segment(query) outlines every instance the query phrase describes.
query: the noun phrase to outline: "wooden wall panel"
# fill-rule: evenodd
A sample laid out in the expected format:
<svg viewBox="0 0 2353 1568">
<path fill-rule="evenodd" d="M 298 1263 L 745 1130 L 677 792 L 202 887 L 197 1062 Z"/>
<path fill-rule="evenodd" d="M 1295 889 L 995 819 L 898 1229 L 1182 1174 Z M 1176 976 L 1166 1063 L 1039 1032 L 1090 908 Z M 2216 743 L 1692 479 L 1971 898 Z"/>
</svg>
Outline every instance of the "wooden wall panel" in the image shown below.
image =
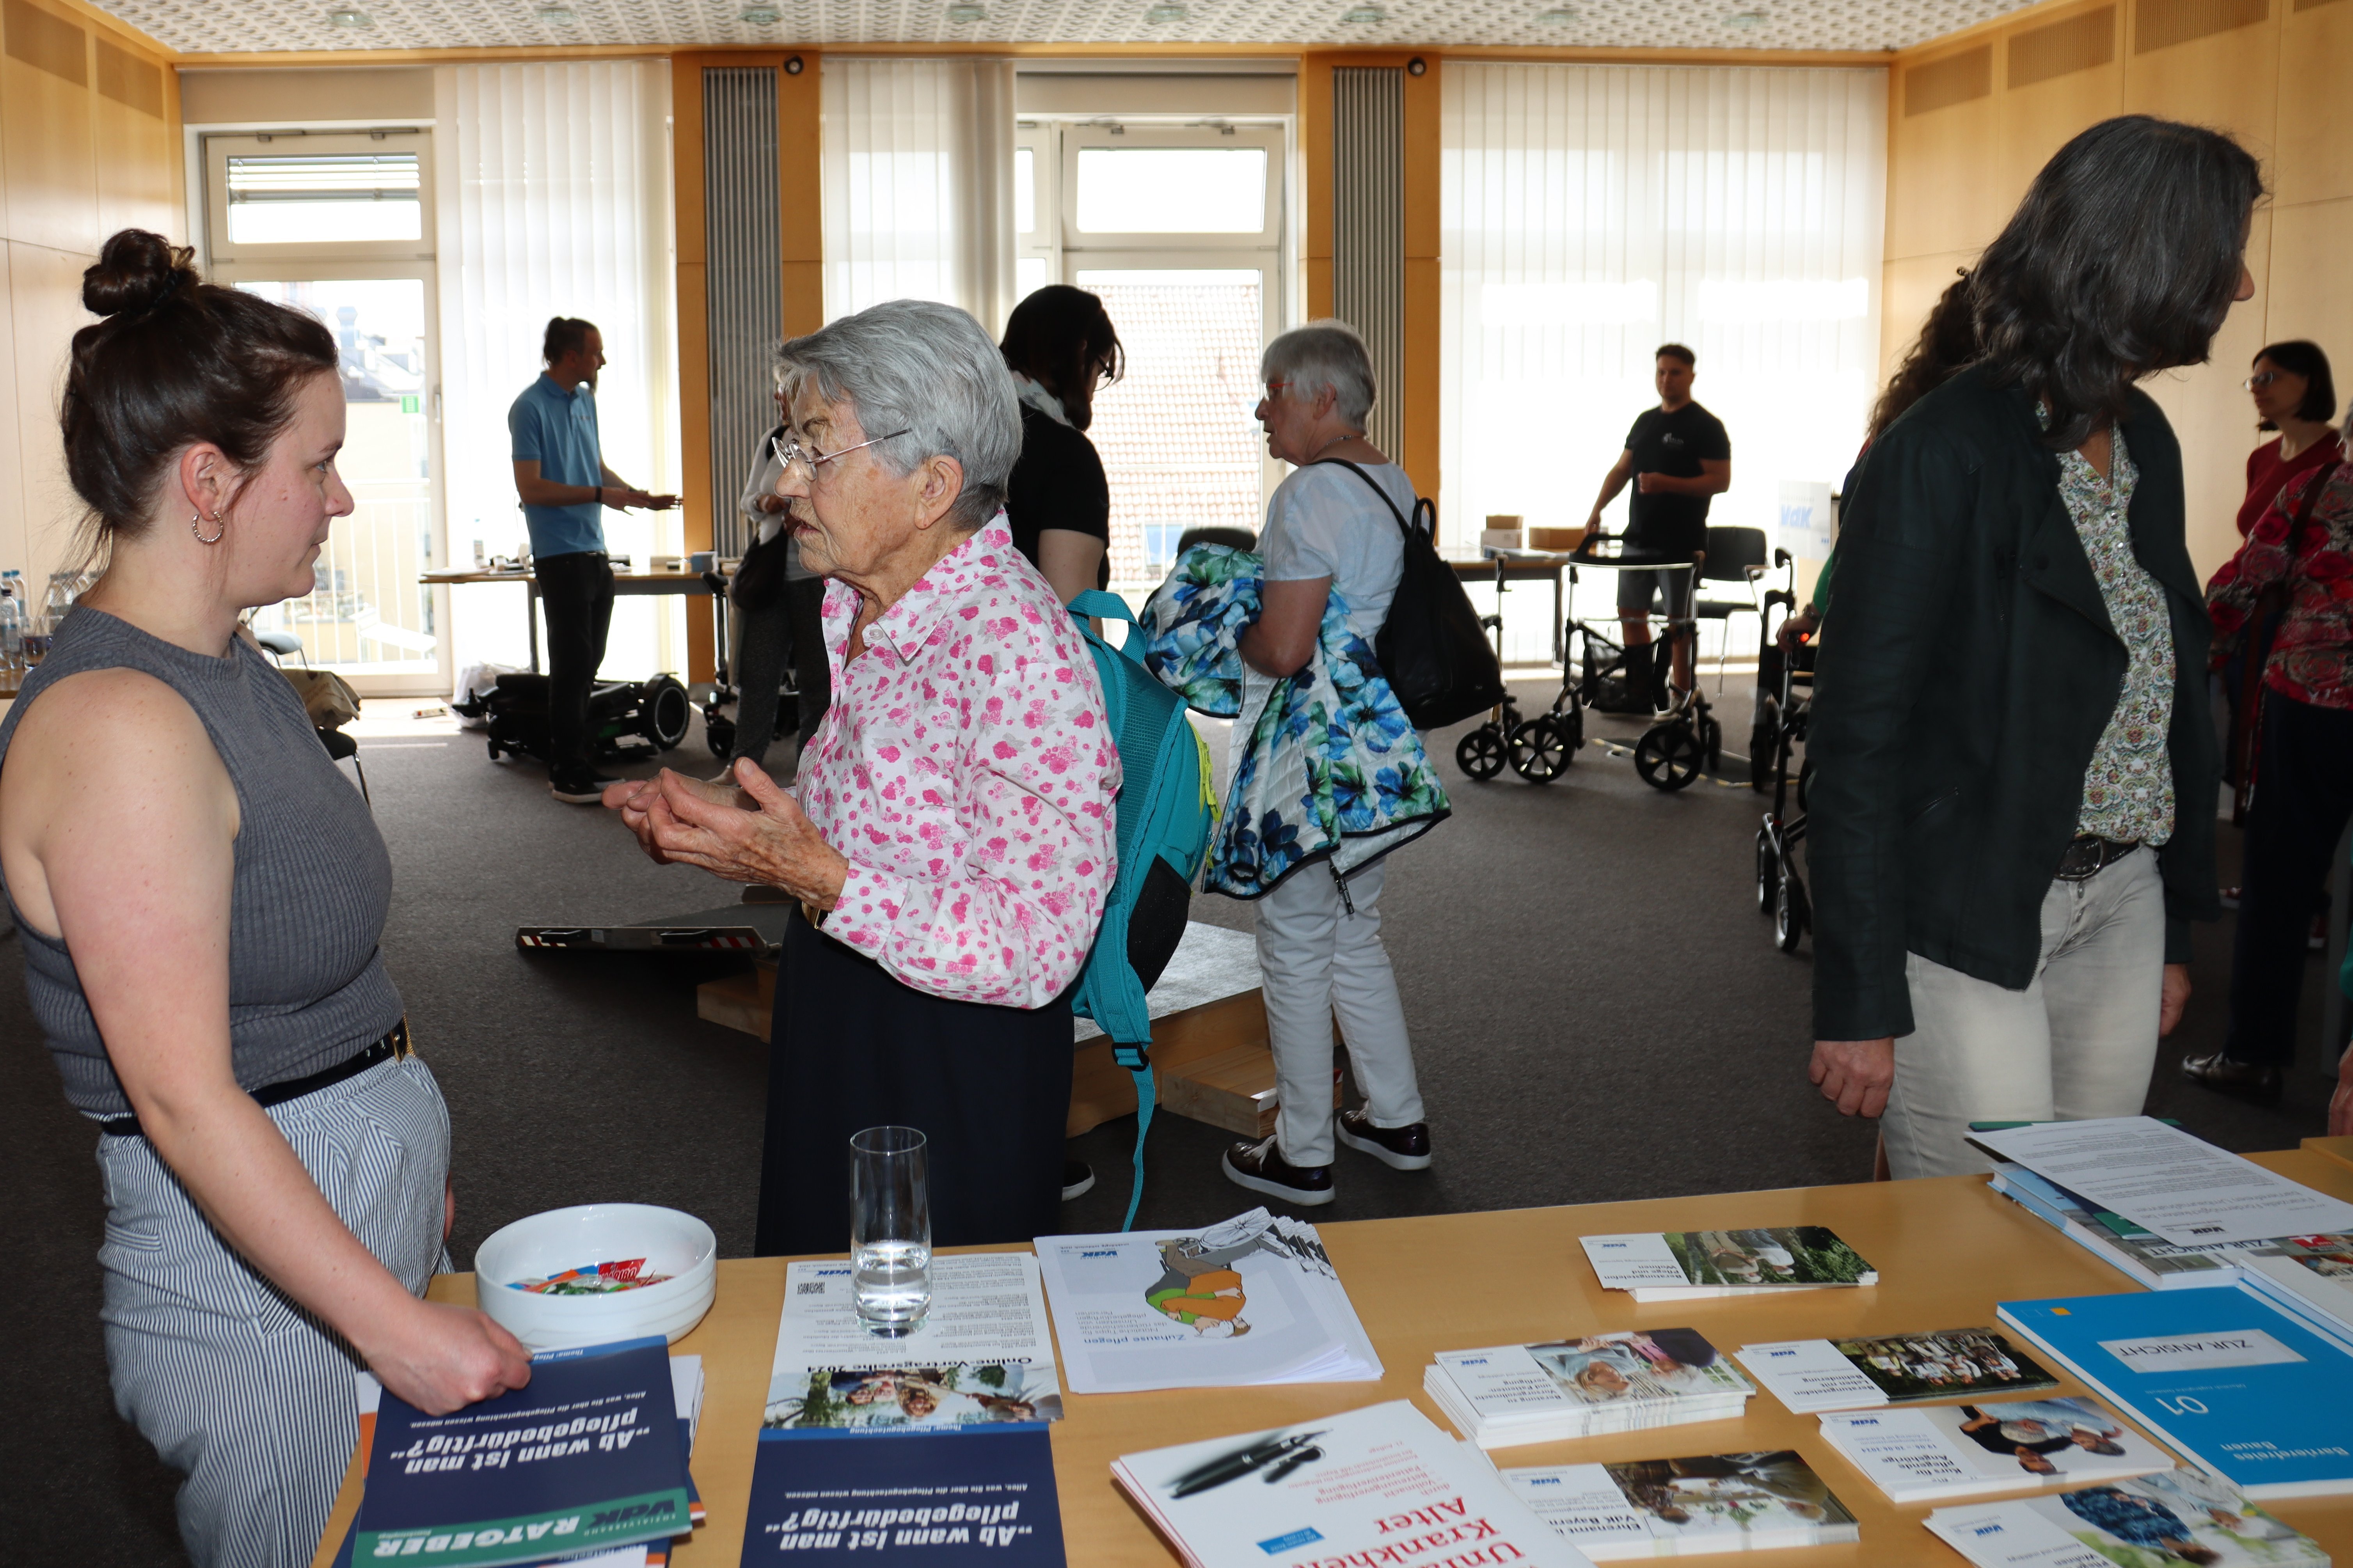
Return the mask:
<svg viewBox="0 0 2353 1568">
<path fill-rule="evenodd" d="M 1946 289 L 1955 281 L 1956 270 L 1972 261 L 1975 253 L 1957 251 L 1888 263 L 1883 273 L 1881 352 L 1883 385 L 1911 348 L 1927 314 Z"/>
<path fill-rule="evenodd" d="M 2268 160 L 2273 151 L 2278 99 L 2279 16 L 2293 0 L 2269 0 L 2270 13 L 2263 22 L 2231 28 L 2168 47 L 2138 53 L 2143 11 L 2168 0 L 2134 0 L 2127 26 L 2124 110 L 2154 114 L 2227 131 L 2260 158 Z"/>
<path fill-rule="evenodd" d="M 0 7 L 0 29 L 6 33 L 7 48 L 0 54 L 0 119 L 5 124 L 5 202 L 9 239 L 94 255 L 100 238 L 91 99 L 89 35 L 75 23 L 24 0 L 6 0 Z"/>
<path fill-rule="evenodd" d="M 0 308 L 0 568 L 23 569 L 27 562 L 26 521 L 20 442 L 21 406 L 15 347 L 14 310 Z M 11 259 L 13 247 L 0 238 L 0 304 L 13 299 Z"/>
<path fill-rule="evenodd" d="M 2271 214 L 2272 245 L 2266 300 L 2257 300 L 2265 306 L 2266 342 L 2302 337 L 2321 343 L 2330 355 L 2339 395 L 2339 414 L 2347 397 L 2353 395 L 2353 287 L 2348 287 L 2348 258 L 2353 258 L 2353 196 L 2330 201 L 2278 205 Z"/>
<path fill-rule="evenodd" d="M 2038 14 L 2038 27 L 2020 29 L 2026 36 L 2055 24 L 2105 11 L 2116 32 L 2107 63 L 2052 77 L 2022 86 L 2010 86 L 2008 71 L 2015 52 L 2001 49 L 2004 89 L 1997 98 L 2000 155 L 1999 174 L 1986 217 L 1990 224 L 1978 243 L 1998 230 L 2041 168 L 2063 143 L 2086 127 L 2123 111 L 2124 78 L 2122 11 L 2129 0 L 2103 0 L 2099 6 L 2074 7 L 2074 16 Z"/>
<path fill-rule="evenodd" d="M 151 65 L 156 75 L 155 111 L 102 96 L 93 97 L 92 110 L 97 230 L 100 239 L 129 226 L 174 235 L 185 227 L 185 208 L 175 204 L 175 192 L 184 181 L 173 127 L 164 116 L 161 79 L 166 73 Z"/>
<path fill-rule="evenodd" d="M 1968 100 L 1923 113 L 1906 114 L 1902 68 L 1894 71 L 1889 114 L 1891 143 L 1888 168 L 1886 257 L 1894 260 L 1979 247 L 2008 205 L 2000 187 L 2000 162 L 1989 154 L 2001 143 L 1997 96 Z"/>
<path fill-rule="evenodd" d="M 780 197 L 783 329 L 787 335 L 813 331 L 823 325 L 823 247 L 820 153 L 822 93 L 818 56 L 803 54 L 804 69 L 799 75 L 778 73 L 778 165 Z"/>
<path fill-rule="evenodd" d="M 2258 439 L 2250 400 L 2242 386 L 2253 356 L 2269 338 L 2263 287 L 2271 251 L 2272 215 L 2259 210 L 2252 226 L 2247 255 L 2248 267 L 2259 281 L 2256 298 L 2234 306 L 2213 342 L 2209 363 L 2152 376 L 2142 386 L 2164 410 L 2180 444 L 2184 473 L 2187 533 L 2191 558 L 2202 579 L 2219 568 L 2239 544 L 2233 520 L 2245 493 L 2244 456 Z"/>
<path fill-rule="evenodd" d="M 2283 205 L 2353 196 L 2353 2 L 2335 0 L 2306 9 L 2289 9 L 2281 21 L 2275 149 L 2270 172 L 2275 200 Z M 2275 0 L 2285 8 L 2293 0 Z"/>
<path fill-rule="evenodd" d="M 10 241 L 9 295 L 14 342 L 15 381 L 25 538 L 20 566 L 36 584 L 65 564 L 82 508 L 65 476 L 56 417 L 71 335 L 90 320 L 79 302 L 82 271 L 91 263 L 89 256 Z"/>
</svg>

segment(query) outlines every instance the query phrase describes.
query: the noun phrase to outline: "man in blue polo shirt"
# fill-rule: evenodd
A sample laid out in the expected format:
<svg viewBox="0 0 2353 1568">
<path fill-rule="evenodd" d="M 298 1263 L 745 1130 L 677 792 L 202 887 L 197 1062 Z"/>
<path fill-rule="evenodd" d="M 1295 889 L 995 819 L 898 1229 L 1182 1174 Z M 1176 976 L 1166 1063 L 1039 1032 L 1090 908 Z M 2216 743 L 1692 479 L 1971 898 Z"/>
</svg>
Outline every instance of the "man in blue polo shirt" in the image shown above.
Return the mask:
<svg viewBox="0 0 2353 1568">
<path fill-rule="evenodd" d="M 530 533 L 534 573 L 545 615 L 548 648 L 551 788 L 555 799 L 576 805 L 597 805 L 607 783 L 595 770 L 588 712 L 591 689 L 604 656 L 614 598 L 614 578 L 606 554 L 601 516 L 603 508 L 667 510 L 679 504 L 677 496 L 647 494 L 629 486 L 602 462 L 594 393 L 605 359 L 600 332 L 586 320 L 557 317 L 548 322 L 542 348 L 546 369 L 512 405 L 509 416 L 515 483 Z"/>
</svg>

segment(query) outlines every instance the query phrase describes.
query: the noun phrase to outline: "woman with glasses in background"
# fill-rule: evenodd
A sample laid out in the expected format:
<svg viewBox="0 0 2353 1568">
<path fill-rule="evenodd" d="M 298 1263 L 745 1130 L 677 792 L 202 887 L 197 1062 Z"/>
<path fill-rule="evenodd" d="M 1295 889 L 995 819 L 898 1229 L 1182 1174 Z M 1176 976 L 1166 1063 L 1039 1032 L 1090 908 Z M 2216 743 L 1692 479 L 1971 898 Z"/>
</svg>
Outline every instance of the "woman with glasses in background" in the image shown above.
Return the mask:
<svg viewBox="0 0 2353 1568">
<path fill-rule="evenodd" d="M 606 792 L 652 858 L 702 866 L 730 880 L 779 887 L 800 904 L 781 947 L 756 1253 L 839 1251 L 849 1215 L 849 1138 L 879 1123 L 914 1126 L 927 1136 L 935 1245 L 1022 1242 L 1058 1228 L 1073 1052 L 1068 991 L 1085 963 L 1113 879 L 1119 762 L 1092 658 L 1053 588 L 1013 546 L 1001 505 L 1022 439 L 1015 389 L 1000 352 L 968 314 L 941 304 L 902 300 L 869 309 L 782 346 L 790 430 L 778 453 L 792 534 L 808 568 L 828 579 L 823 616 L 833 706 L 801 762 L 797 799 L 744 760 L 730 789 L 670 773 Z"/>
</svg>

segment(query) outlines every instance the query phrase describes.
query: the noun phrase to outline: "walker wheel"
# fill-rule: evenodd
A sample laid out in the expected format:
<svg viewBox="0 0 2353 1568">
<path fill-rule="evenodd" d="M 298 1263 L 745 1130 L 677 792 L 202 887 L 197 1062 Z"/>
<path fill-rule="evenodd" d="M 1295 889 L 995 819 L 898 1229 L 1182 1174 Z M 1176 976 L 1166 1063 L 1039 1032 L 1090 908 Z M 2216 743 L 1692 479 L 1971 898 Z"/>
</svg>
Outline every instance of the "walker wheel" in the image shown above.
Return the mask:
<svg viewBox="0 0 2353 1568">
<path fill-rule="evenodd" d="M 1703 746 L 1692 729 L 1685 723 L 1666 723 L 1647 730 L 1637 742 L 1633 758 L 1638 772 L 1646 783 L 1662 791 L 1672 792 L 1684 789 L 1699 776 L 1705 758 Z"/>
<path fill-rule="evenodd" d="M 1779 742 L 1779 715 L 1778 701 L 1769 695 L 1762 699 L 1750 737 L 1750 784 L 1753 790 L 1762 792 L 1770 784 L 1778 760 Z"/>
<path fill-rule="evenodd" d="M 1491 780 L 1500 773 L 1505 764 L 1505 745 L 1499 725 L 1491 721 L 1464 733 L 1456 745 L 1455 757 L 1458 766 L 1468 778 L 1480 782 Z"/>
<path fill-rule="evenodd" d="M 492 739 L 487 742 L 487 748 L 489 759 L 494 763 L 500 761 L 501 756 L 501 746 L 498 741 Z"/>
<path fill-rule="evenodd" d="M 1720 773 L 1722 764 L 1722 725 L 1711 716 L 1701 720 L 1698 727 L 1701 740 L 1705 752 L 1707 769 L 1712 773 Z"/>
<path fill-rule="evenodd" d="M 1508 752 L 1511 766 L 1524 780 L 1537 784 L 1547 784 L 1568 766 L 1574 752 L 1552 715 L 1546 712 L 1514 727 L 1509 737 Z"/>
<path fill-rule="evenodd" d="M 1791 869 L 1783 866 L 1777 879 L 1777 891 L 1773 911 L 1776 945 L 1783 952 L 1794 952 L 1810 921 L 1810 910 L 1804 889 Z"/>
<path fill-rule="evenodd" d="M 1561 738 L 1573 762 L 1573 753 L 1586 744 L 1583 731 L 1582 709 L 1572 698 L 1566 706 L 1554 710 L 1550 716 L 1556 731 Z"/>
<path fill-rule="evenodd" d="M 1756 837 L 1757 896 L 1758 914 L 1773 914 L 1776 902 L 1776 887 L 1778 880 L 1778 858 L 1774 847 L 1769 829 L 1760 826 Z"/>
</svg>

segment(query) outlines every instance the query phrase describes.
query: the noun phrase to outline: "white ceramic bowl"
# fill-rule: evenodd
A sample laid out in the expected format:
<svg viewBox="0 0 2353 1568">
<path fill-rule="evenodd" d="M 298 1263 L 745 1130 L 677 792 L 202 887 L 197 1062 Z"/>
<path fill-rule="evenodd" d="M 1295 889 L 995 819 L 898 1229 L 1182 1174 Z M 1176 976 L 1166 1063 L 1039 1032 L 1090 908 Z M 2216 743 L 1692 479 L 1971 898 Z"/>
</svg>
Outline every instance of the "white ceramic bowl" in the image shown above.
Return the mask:
<svg viewBox="0 0 2353 1568">
<path fill-rule="evenodd" d="M 487 1313 L 534 1352 L 660 1334 L 674 1344 L 707 1313 L 715 1294 L 716 1238 L 705 1222 L 680 1211 L 645 1205 L 601 1204 L 558 1209 L 513 1222 L 483 1241 L 475 1257 L 480 1304 Z M 647 1271 L 672 1277 L 659 1284 L 595 1296 L 547 1296 L 508 1288 L 512 1280 L 547 1278 L 566 1269 L 637 1258 L 645 1258 Z"/>
</svg>

